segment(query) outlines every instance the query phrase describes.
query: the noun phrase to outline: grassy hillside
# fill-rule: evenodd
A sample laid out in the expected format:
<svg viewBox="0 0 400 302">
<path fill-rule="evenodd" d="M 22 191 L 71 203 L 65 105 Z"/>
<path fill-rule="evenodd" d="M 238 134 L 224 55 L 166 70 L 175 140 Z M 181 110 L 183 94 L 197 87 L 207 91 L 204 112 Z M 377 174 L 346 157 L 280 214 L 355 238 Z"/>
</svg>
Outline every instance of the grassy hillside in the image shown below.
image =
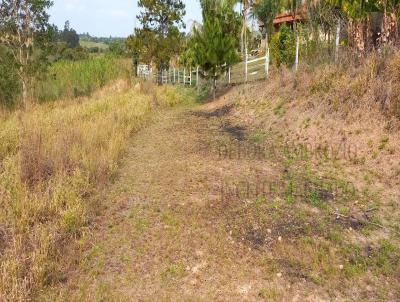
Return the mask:
<svg viewBox="0 0 400 302">
<path fill-rule="evenodd" d="M 217 213 L 225 217 L 224 225 L 235 241 L 243 240 L 245 246 L 258 250 L 253 256 L 263 258 L 256 266 L 264 268 L 271 283 L 258 293 L 267 300 L 287 301 L 297 296 L 301 300 L 329 300 L 346 301 L 350 299 L 360 301 L 397 301 L 400 297 L 400 228 L 399 191 L 400 160 L 399 143 L 400 139 L 399 100 L 400 53 L 396 52 L 387 56 L 373 55 L 356 64 L 349 64 L 344 67 L 329 65 L 313 69 L 304 68 L 297 73 L 287 70 L 274 71 L 268 81 L 235 87 L 223 96 L 218 103 L 210 106 L 209 116 L 223 116 L 221 131 L 226 132 L 232 139 L 211 144 L 211 156 L 218 156 L 237 165 L 247 160 L 258 163 L 248 175 L 224 179 L 224 203 L 218 207 Z M 282 238 L 277 241 L 271 239 L 274 235 Z"/>
<path fill-rule="evenodd" d="M 100 57 L 91 57 L 87 59 L 78 61 L 60 61 L 51 65 L 45 76 L 36 83 L 34 93 L 34 99 L 40 102 L 58 100 L 62 98 L 74 98 L 82 96 L 89 96 L 95 91 L 103 87 L 110 82 L 123 78 L 128 79 L 131 75 L 131 64 L 127 60 L 118 58 L 111 56 L 104 56 Z"/>
<path fill-rule="evenodd" d="M 145 124 L 154 109 L 159 106 L 172 106 L 190 97 L 181 91 L 174 88 L 147 88 L 138 84 L 133 90 L 125 81 L 99 92 L 94 98 L 81 98 L 79 102 L 73 100 L 48 104 L 38 105 L 28 111 L 16 112 L 0 120 L 0 197 L 0 300 L 19 301 L 33 298 L 46 287 L 63 280 L 63 269 L 67 259 L 64 253 L 64 247 L 72 245 L 88 231 L 87 227 L 92 213 L 98 205 L 90 199 L 93 193 L 113 179 L 120 159 L 125 150 L 129 137 Z M 72 63 L 62 63 L 52 70 L 59 71 L 60 79 L 65 77 L 80 84 L 87 79 L 80 68 Z M 64 87 L 56 80 L 54 87 Z M 95 83 L 96 87 L 100 87 L 107 82 Z"/>
<path fill-rule="evenodd" d="M 101 42 L 97 42 L 81 40 L 80 42 L 80 46 L 87 48 L 92 48 L 96 47 L 100 49 L 101 50 L 106 50 L 110 47 L 106 44 Z"/>
</svg>

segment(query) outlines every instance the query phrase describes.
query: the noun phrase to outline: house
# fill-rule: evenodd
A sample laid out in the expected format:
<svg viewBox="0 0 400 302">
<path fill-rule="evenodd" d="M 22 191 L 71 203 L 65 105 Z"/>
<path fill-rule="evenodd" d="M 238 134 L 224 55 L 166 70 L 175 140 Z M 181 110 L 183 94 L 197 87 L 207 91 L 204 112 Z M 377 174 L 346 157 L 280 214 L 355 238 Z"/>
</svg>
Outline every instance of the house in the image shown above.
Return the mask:
<svg viewBox="0 0 400 302">
<path fill-rule="evenodd" d="M 306 16 L 307 14 L 303 11 L 305 10 L 301 10 L 296 13 L 290 12 L 284 12 L 279 14 L 274 18 L 273 23 L 274 26 L 276 30 L 280 30 L 278 29 L 284 24 L 285 24 L 290 27 L 293 27 L 294 22 L 298 23 L 302 23 L 305 22 L 307 18 Z"/>
</svg>

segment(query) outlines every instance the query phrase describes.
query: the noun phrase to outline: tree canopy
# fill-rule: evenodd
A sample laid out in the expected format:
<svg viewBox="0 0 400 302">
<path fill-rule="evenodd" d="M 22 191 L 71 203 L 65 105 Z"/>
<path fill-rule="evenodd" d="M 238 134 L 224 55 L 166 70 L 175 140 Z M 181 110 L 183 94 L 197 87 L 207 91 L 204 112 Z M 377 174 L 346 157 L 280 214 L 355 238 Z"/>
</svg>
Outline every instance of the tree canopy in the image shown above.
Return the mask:
<svg viewBox="0 0 400 302">
<path fill-rule="evenodd" d="M 180 0 L 139 0 L 138 5 L 142 10 L 138 18 L 142 26 L 140 29 L 135 29 L 135 33 L 127 39 L 127 47 L 134 56 L 139 60 L 148 64 L 155 63 L 159 69 L 163 69 L 168 68 L 170 60 L 173 56 L 178 55 L 180 51 L 184 34 L 179 31 L 185 27 L 183 19 L 186 13 L 184 3 Z"/>
<path fill-rule="evenodd" d="M 30 88 L 32 80 L 46 64 L 47 60 L 46 50 L 53 39 L 54 33 L 54 29 L 49 23 L 49 17 L 47 10 L 52 5 L 52 1 L 48 0 L 2 0 L 0 3 L 0 44 L 7 48 L 7 50 L 13 57 L 18 67 L 18 72 L 19 81 L 22 87 L 23 99 L 25 106 L 29 99 Z"/>
</svg>

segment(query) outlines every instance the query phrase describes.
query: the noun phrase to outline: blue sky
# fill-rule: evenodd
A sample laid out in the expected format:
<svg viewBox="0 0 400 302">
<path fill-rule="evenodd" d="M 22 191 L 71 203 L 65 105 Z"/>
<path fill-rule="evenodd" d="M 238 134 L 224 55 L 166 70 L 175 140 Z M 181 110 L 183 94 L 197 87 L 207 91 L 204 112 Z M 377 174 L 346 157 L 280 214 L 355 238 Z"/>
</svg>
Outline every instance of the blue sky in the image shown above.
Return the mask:
<svg viewBox="0 0 400 302">
<path fill-rule="evenodd" d="M 62 28 L 66 20 L 70 21 L 72 27 L 79 33 L 84 33 L 88 32 L 93 36 L 112 36 L 125 37 L 132 33 L 135 25 L 136 16 L 139 12 L 137 5 L 137 0 L 54 0 L 54 6 L 50 9 L 51 22 Z M 187 13 L 184 21 L 190 26 L 192 20 L 201 21 L 201 14 L 199 0 L 185 0 Z"/>
</svg>

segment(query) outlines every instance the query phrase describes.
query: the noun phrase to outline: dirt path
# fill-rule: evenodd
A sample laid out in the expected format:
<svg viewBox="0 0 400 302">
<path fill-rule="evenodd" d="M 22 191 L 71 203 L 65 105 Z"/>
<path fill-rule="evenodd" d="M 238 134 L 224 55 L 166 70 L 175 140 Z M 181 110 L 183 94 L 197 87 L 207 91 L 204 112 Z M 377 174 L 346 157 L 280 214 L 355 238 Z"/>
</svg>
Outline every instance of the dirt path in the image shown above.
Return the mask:
<svg viewBox="0 0 400 302">
<path fill-rule="evenodd" d="M 358 251 L 346 238 L 353 238 L 356 233 L 349 221 L 334 220 L 325 206 L 333 195 L 329 192 L 319 189 L 300 202 L 295 202 L 294 188 L 302 182 L 290 177 L 298 168 L 293 160 L 273 158 L 258 159 L 245 154 L 252 148 L 240 150 L 239 143 L 247 144 L 259 140 L 259 136 L 250 137 L 248 129 L 230 114 L 231 107 L 221 101 L 205 106 L 182 106 L 157 113 L 151 123 L 133 138 L 116 180 L 110 188 L 106 188 L 100 202 L 105 208 L 101 209 L 91 236 L 81 245 L 90 247 L 60 293 L 56 295 L 60 300 L 79 301 L 350 301 L 354 300 L 373 301 L 376 297 L 370 294 L 383 284 L 374 278 L 368 286 L 363 281 L 359 264 L 347 261 L 346 257 L 353 259 L 352 251 Z M 255 185 L 274 183 L 274 179 L 287 179 L 286 184 L 278 183 L 277 192 L 270 186 L 271 194 L 258 198 Z M 234 199 L 236 187 L 230 185 L 241 183 L 244 196 Z M 231 153 L 224 146 L 229 146 L 235 152 Z M 352 273 L 351 269 L 359 269 L 359 273 Z M 388 287 L 393 279 L 388 279 Z"/>
<path fill-rule="evenodd" d="M 211 113 L 194 113 L 192 108 L 180 107 L 157 115 L 151 125 L 136 135 L 124 161 L 118 178 L 101 204 L 108 206 L 98 219 L 93 246 L 87 253 L 69 282 L 68 288 L 63 291 L 63 296 L 73 300 L 101 301 L 238 301 L 259 299 L 259 291 L 271 284 L 266 278 L 265 270 L 260 264 L 261 256 L 248 245 L 239 243 L 230 234 L 225 219 L 218 211 L 221 198 L 220 190 L 222 179 L 252 172 L 253 163 L 244 161 L 236 165 L 229 160 L 221 160 L 209 144 L 217 139 L 229 139 L 229 134 L 220 131 L 224 110 Z M 235 136 L 235 128 L 231 131 Z"/>
</svg>

